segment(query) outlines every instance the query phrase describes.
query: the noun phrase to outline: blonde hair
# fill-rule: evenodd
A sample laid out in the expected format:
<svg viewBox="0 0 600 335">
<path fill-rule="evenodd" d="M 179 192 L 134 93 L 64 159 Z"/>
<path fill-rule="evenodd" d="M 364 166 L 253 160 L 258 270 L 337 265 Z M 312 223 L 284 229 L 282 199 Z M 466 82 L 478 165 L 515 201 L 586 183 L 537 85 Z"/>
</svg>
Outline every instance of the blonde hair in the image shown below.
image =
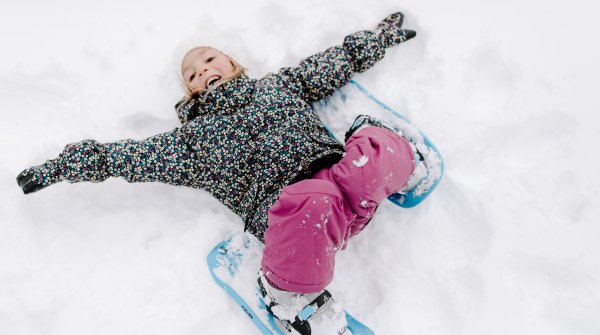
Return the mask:
<svg viewBox="0 0 600 335">
<path fill-rule="evenodd" d="M 227 54 L 223 53 L 226 56 L 233 66 L 232 72 L 230 75 L 220 79 L 214 85 L 209 88 L 205 90 L 200 89 L 196 90 L 192 90 L 192 89 L 185 80 L 180 73 L 180 80 L 183 87 L 186 93 L 188 98 L 192 97 L 196 94 L 200 94 L 206 91 L 210 91 L 223 84 L 236 78 L 246 75 L 248 70 L 242 66 L 236 61 Z M 192 48 L 188 53 L 193 50 Z"/>
</svg>

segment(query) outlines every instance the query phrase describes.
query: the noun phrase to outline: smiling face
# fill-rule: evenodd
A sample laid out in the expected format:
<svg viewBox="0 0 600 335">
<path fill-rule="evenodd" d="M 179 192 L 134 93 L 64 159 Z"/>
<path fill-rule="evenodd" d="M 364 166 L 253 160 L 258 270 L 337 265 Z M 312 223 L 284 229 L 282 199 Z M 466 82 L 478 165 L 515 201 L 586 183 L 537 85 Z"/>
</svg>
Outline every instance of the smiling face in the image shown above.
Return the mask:
<svg viewBox="0 0 600 335">
<path fill-rule="evenodd" d="M 221 79 L 227 79 L 233 75 L 234 71 L 234 66 L 229 57 L 215 49 L 204 47 L 192 49 L 184 58 L 182 64 L 182 75 L 187 87 L 193 92 L 203 92 L 208 88 L 222 82 Z"/>
</svg>

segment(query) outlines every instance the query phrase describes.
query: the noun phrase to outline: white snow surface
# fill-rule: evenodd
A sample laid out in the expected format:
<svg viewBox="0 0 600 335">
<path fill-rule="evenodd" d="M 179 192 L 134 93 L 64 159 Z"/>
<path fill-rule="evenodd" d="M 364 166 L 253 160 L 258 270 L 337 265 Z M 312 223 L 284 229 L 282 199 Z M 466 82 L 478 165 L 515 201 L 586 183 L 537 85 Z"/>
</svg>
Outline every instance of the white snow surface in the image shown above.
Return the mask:
<svg viewBox="0 0 600 335">
<path fill-rule="evenodd" d="M 354 77 L 380 99 L 405 114 L 429 136 L 445 157 L 446 173 L 437 190 L 421 205 L 407 210 L 383 202 L 371 224 L 337 255 L 336 275 L 330 288 L 339 303 L 379 334 L 600 334 L 600 193 L 598 149 L 600 54 L 598 43 L 600 1 L 508 0 L 503 2 L 410 0 L 402 2 L 349 0 L 277 2 L 273 0 L 207 2 L 186 0 L 164 1 L 6 1 L 0 13 L 1 44 L 0 63 L 0 335 L 67 334 L 259 334 L 250 321 L 211 279 L 204 259 L 214 245 L 242 227 L 241 219 L 203 191 L 154 183 L 132 184 L 114 178 L 103 183 L 56 184 L 32 195 L 23 195 L 14 179 L 21 170 L 58 156 L 65 144 L 89 138 L 105 143 L 128 138 L 139 139 L 170 130 L 179 125 L 173 106 L 182 95 L 170 60 L 176 45 L 207 19 L 224 28 L 239 31 L 255 64 L 249 64 L 254 78 L 296 63 L 302 58 L 341 42 L 346 34 L 373 27 L 388 14 L 401 9 L 406 15 L 405 27 L 417 30 L 417 38 L 387 51 L 386 57 L 371 69 Z"/>
</svg>

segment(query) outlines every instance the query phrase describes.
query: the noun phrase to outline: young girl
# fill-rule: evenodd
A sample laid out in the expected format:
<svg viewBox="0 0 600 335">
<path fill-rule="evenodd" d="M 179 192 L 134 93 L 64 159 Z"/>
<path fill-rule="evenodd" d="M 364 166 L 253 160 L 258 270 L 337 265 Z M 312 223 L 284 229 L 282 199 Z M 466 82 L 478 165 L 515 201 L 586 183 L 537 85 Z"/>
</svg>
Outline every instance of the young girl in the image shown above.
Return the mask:
<svg viewBox="0 0 600 335">
<path fill-rule="evenodd" d="M 345 147 L 332 138 L 309 104 L 331 95 L 335 89 L 348 83 L 354 73 L 365 71 L 384 56 L 385 50 L 415 36 L 415 31 L 401 29 L 403 14 L 396 13 L 387 17 L 372 31 L 361 31 L 347 36 L 341 44 L 302 60 L 298 66 L 283 68 L 258 80 L 247 77 L 242 67 L 226 48 L 201 43 L 187 51 L 181 62 L 180 74 L 188 95 L 175 106 L 182 124 L 180 128 L 139 141 L 127 140 L 103 144 L 90 140 L 69 144 L 57 158 L 25 170 L 16 179 L 26 195 L 63 180 L 73 183 L 83 181 L 100 182 L 110 177 L 121 177 L 130 182 L 156 181 L 206 190 L 243 218 L 246 230 L 265 243 L 265 247 L 258 282 L 269 311 L 287 330 L 300 334 L 343 334 L 347 329 L 343 311 L 324 288 L 332 281 L 336 251 L 344 248 L 350 237 L 360 232 L 370 220 L 380 202 L 392 193 L 409 191 L 419 180 L 414 147 L 408 140 L 375 120 L 360 115 L 346 135 Z"/>
</svg>

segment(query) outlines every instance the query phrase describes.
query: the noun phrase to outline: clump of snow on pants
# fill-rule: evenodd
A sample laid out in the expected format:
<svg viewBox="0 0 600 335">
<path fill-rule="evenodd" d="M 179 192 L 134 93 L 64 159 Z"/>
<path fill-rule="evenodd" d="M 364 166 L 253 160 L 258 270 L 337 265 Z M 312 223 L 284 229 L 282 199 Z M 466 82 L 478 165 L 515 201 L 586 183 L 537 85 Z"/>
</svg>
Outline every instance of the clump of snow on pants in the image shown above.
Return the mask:
<svg viewBox="0 0 600 335">
<path fill-rule="evenodd" d="M 352 163 L 357 167 L 363 167 L 368 162 L 369 158 L 367 156 L 363 155 L 357 160 L 353 160 Z"/>
</svg>

